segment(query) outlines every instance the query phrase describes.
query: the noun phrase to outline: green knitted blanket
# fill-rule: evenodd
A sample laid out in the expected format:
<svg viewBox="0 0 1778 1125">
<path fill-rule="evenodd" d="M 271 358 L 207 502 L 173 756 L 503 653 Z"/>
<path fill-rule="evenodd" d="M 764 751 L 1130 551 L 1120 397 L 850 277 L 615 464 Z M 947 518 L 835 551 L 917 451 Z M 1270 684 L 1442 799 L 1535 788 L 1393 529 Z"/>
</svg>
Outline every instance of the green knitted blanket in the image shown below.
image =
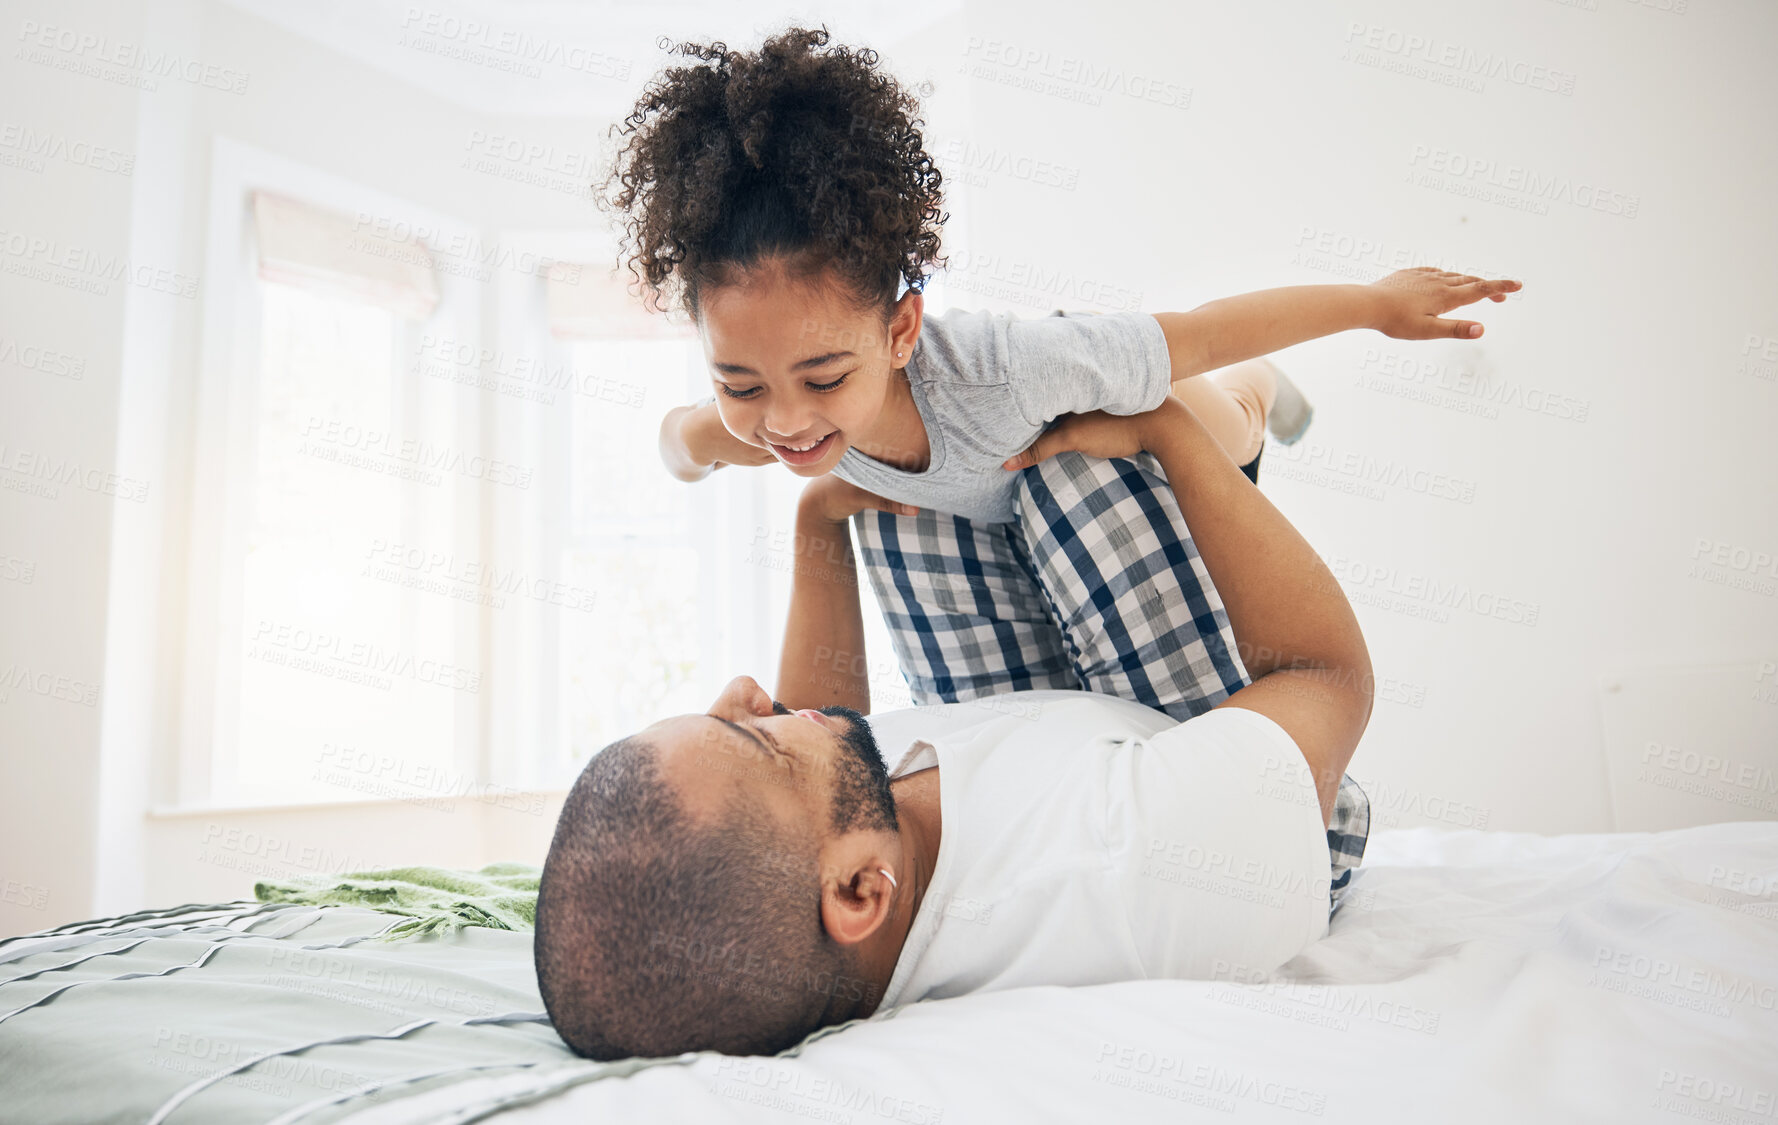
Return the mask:
<svg viewBox="0 0 1778 1125">
<path fill-rule="evenodd" d="M 451 933 L 467 925 L 530 932 L 534 926 L 540 867 L 517 863 L 493 863 L 475 871 L 422 867 L 406 867 L 258 881 L 253 888 L 257 901 L 318 905 L 354 905 L 409 917 L 382 935 L 387 940 L 439 932 Z"/>
</svg>

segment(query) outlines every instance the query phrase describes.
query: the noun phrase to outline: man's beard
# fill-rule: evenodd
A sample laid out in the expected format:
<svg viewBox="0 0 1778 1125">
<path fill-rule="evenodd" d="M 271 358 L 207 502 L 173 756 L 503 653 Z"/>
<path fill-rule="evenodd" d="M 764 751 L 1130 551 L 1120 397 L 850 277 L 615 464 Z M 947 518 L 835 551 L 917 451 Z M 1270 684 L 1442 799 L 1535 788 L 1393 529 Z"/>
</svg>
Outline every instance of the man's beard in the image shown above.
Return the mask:
<svg viewBox="0 0 1778 1125">
<path fill-rule="evenodd" d="M 895 801 L 887 769 L 866 718 L 854 709 L 840 705 L 813 709 L 826 716 L 842 718 L 847 722 L 845 732 L 836 734 L 843 752 L 835 757 L 835 779 L 832 807 L 832 827 L 835 832 L 845 832 L 853 829 L 898 831 Z M 773 708 L 775 714 L 792 714 L 791 710 L 774 699 Z"/>
</svg>

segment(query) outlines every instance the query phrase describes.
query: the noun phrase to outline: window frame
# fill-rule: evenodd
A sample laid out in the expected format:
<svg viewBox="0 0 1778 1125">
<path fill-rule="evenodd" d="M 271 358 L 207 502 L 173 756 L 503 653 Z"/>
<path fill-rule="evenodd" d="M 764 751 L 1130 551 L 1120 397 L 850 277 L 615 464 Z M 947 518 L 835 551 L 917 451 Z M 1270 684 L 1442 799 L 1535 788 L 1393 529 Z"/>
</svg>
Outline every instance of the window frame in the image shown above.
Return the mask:
<svg viewBox="0 0 1778 1125">
<path fill-rule="evenodd" d="M 740 673 L 751 674 L 771 688 L 788 600 L 788 580 L 776 587 L 768 568 L 744 565 L 747 543 L 757 529 L 786 526 L 794 509 L 782 487 L 773 490 L 766 469 L 725 468 L 689 488 L 685 545 L 697 550 L 706 595 L 698 655 L 714 669 L 713 689 Z M 520 789 L 567 788 L 586 759 L 575 757 L 566 728 L 559 616 L 535 607 L 495 621 L 490 635 L 488 767 L 490 781 Z M 495 395 L 487 417 L 494 448 L 532 450 L 537 459 L 539 484 L 527 519 L 517 519 L 512 509 L 491 516 L 491 565 L 559 577 L 560 560 L 576 545 L 572 519 L 572 408 L 559 400 L 554 410 Z M 498 287 L 493 349 L 552 365 L 573 365 L 577 340 L 558 340 L 550 334 L 540 278 L 504 277 Z M 606 270 L 616 261 L 617 247 L 609 233 L 584 229 L 512 229 L 501 232 L 501 242 L 514 252 Z M 649 386 L 635 422 L 653 432 L 668 409 L 696 400 Z M 692 336 L 691 379 L 703 366 L 700 343 Z"/>
<path fill-rule="evenodd" d="M 252 203 L 254 190 L 271 191 L 336 211 L 402 217 L 448 236 L 474 240 L 480 232 L 464 220 L 275 153 L 218 135 L 212 144 L 201 343 L 191 430 L 192 476 L 182 680 L 172 764 L 162 788 L 164 810 L 315 805 L 312 796 L 286 801 L 250 800 L 218 788 L 218 779 L 239 755 L 240 654 L 246 533 L 255 502 L 262 334 L 262 293 Z M 452 325 L 453 334 L 479 340 L 482 296 L 474 280 L 439 270 L 440 303 L 425 324 L 395 316 L 396 406 L 405 424 L 412 421 L 420 398 L 402 375 L 422 334 L 440 323 Z M 456 692 L 452 766 L 459 776 L 480 778 L 480 737 L 486 726 L 483 700 Z M 453 550 L 479 554 L 484 530 L 481 498 L 468 482 L 453 480 L 449 497 Z M 431 392 L 450 399 L 452 442 L 474 449 L 483 425 L 474 389 L 449 386 Z M 482 655 L 486 611 L 466 603 L 452 611 L 455 648 L 467 663 Z M 344 792 L 328 804 L 355 805 L 370 799 Z M 413 516 L 413 506 L 403 503 L 404 532 Z"/>
</svg>

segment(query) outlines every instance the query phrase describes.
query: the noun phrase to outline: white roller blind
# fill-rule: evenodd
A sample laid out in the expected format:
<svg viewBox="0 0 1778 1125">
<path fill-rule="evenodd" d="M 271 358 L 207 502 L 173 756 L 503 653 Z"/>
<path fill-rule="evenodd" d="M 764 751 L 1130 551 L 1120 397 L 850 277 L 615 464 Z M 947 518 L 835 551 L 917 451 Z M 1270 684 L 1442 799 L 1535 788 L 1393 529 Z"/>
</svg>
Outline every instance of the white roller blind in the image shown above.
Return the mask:
<svg viewBox="0 0 1778 1125">
<path fill-rule="evenodd" d="M 546 276 L 550 332 L 557 339 L 598 340 L 676 339 L 696 338 L 695 328 L 676 314 L 671 320 L 666 314 L 648 312 L 639 297 L 632 296 L 626 287 L 627 272 L 607 266 L 557 262 L 550 266 Z"/>
<path fill-rule="evenodd" d="M 417 226 L 368 215 L 345 215 L 272 193 L 255 191 L 253 201 L 259 256 L 259 277 L 333 297 L 354 300 L 391 309 L 401 316 L 422 320 L 430 316 L 440 298 L 431 254 Z"/>
</svg>

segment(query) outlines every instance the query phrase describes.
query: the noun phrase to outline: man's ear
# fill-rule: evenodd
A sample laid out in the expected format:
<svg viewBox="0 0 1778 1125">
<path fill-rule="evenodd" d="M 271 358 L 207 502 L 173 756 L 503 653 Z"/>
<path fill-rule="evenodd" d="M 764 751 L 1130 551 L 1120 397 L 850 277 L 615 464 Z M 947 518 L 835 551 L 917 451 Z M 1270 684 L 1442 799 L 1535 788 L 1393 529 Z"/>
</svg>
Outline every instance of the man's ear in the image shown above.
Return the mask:
<svg viewBox="0 0 1778 1125">
<path fill-rule="evenodd" d="M 888 863 L 871 858 L 822 874 L 821 912 L 823 927 L 833 939 L 843 945 L 854 945 L 867 939 L 879 930 L 889 919 L 895 888 L 879 869 Z"/>
</svg>

